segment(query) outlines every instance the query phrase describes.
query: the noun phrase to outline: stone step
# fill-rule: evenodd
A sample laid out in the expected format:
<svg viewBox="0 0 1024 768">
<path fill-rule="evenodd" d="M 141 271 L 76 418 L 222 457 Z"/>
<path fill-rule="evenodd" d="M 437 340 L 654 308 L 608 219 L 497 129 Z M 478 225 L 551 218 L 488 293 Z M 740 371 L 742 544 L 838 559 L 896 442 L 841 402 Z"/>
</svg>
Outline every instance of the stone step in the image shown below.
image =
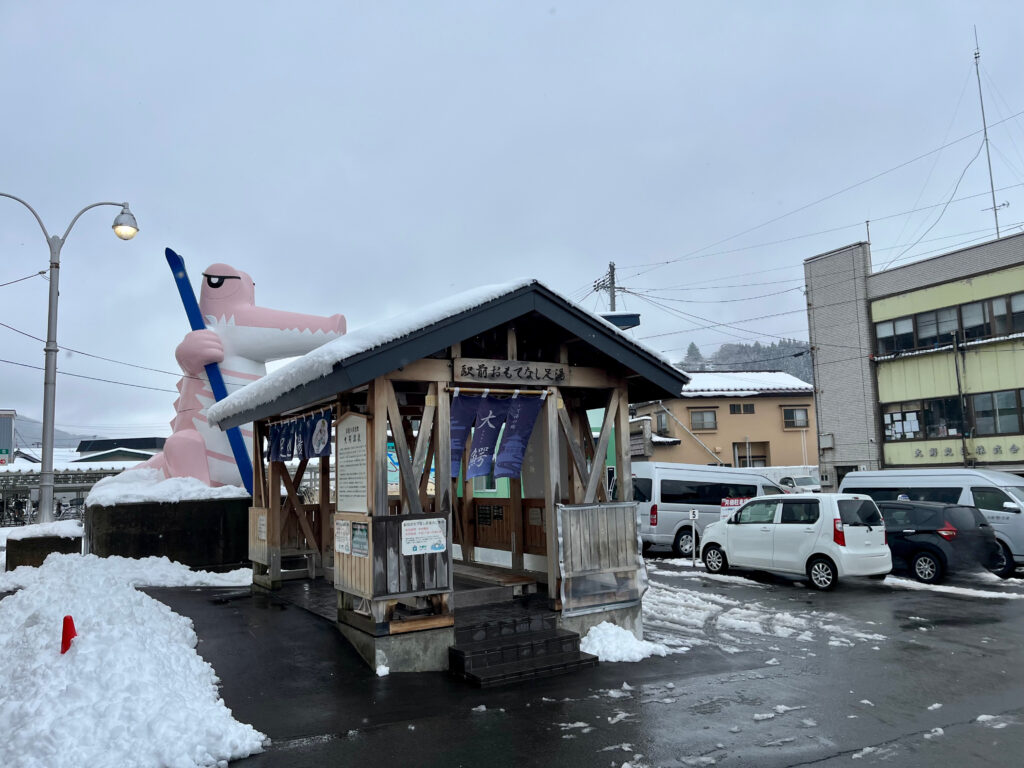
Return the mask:
<svg viewBox="0 0 1024 768">
<path fill-rule="evenodd" d="M 559 654 L 579 652 L 580 637 L 578 633 L 558 628 L 528 633 L 497 637 L 449 647 L 450 671 L 463 678 L 469 672 L 476 672 L 484 668 L 529 659 L 536 659 Z"/>
<path fill-rule="evenodd" d="M 497 619 L 456 627 L 455 645 L 459 646 L 491 639 L 531 633 L 540 631 L 557 629 L 557 615 L 552 612 L 547 614 L 538 613 Z"/>
<path fill-rule="evenodd" d="M 490 687 L 510 684 L 570 673 L 583 669 L 597 666 L 599 660 L 594 655 L 578 652 L 554 654 L 536 658 L 517 661 L 486 667 L 475 672 L 467 672 L 464 677 L 470 683 L 480 687 Z"/>
</svg>

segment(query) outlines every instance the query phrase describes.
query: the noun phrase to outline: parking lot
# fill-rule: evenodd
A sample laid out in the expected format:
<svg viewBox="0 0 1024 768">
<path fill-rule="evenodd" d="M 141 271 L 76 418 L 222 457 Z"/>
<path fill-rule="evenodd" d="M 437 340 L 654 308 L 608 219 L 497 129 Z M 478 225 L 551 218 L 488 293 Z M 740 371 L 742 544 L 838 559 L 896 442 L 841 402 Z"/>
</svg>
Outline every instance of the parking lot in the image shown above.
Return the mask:
<svg viewBox="0 0 1024 768">
<path fill-rule="evenodd" d="M 648 559 L 650 587 L 644 601 L 647 638 L 665 644 L 669 652 L 637 663 L 602 663 L 595 671 L 485 692 L 467 687 L 444 674 L 395 674 L 379 678 L 366 668 L 327 621 L 262 595 L 212 603 L 216 590 L 153 590 L 152 594 L 195 621 L 201 652 L 222 677 L 224 699 L 237 717 L 272 736 L 271 748 L 238 764 L 258 766 L 325 765 L 344 760 L 446 766 L 471 765 L 660 766 L 1019 765 L 1024 751 L 1024 648 L 1024 580 L 1003 581 L 986 574 L 959 577 L 942 586 L 927 587 L 905 578 L 844 581 L 834 592 L 816 592 L 795 581 L 762 574 L 713 576 L 656 552 Z"/>
</svg>

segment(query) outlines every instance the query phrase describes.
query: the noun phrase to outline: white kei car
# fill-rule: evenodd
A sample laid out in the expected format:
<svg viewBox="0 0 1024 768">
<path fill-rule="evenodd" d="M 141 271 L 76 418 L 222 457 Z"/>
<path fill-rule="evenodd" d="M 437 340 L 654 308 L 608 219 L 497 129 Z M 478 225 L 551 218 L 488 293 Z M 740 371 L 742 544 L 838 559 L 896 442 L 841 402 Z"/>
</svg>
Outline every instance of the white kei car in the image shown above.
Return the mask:
<svg viewBox="0 0 1024 768">
<path fill-rule="evenodd" d="M 834 588 L 839 580 L 848 576 L 865 576 L 882 579 L 892 570 L 892 561 L 881 514 L 871 497 L 859 494 L 807 493 L 751 499 L 727 518 L 706 526 L 702 543 L 702 558 L 708 573 L 722 573 L 732 567 L 800 575 L 806 577 L 812 587 L 823 591 Z"/>
</svg>

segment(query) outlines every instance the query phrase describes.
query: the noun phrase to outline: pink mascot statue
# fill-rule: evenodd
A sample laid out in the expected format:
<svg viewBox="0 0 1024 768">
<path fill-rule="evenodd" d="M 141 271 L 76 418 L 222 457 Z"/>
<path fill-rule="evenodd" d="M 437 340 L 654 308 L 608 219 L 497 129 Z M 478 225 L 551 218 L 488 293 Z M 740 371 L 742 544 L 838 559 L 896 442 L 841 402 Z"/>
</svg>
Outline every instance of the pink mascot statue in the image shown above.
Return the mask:
<svg viewBox="0 0 1024 768">
<path fill-rule="evenodd" d="M 208 328 L 189 332 L 176 349 L 175 356 L 185 375 L 178 383 L 179 397 L 175 402 L 176 415 L 171 424 L 173 430 L 162 451 L 140 467 L 160 468 L 166 477 L 193 477 L 210 486 L 241 485 L 242 481 L 226 433 L 207 423 L 206 410 L 215 400 L 203 366 L 218 362 L 228 393 L 266 375 L 266 362 L 304 354 L 345 333 L 347 324 L 342 314 L 325 317 L 255 307 L 254 284 L 249 275 L 226 264 L 212 264 L 204 273 L 198 305 Z M 247 426 L 241 432 L 250 453 L 252 449 L 252 428 Z"/>
</svg>

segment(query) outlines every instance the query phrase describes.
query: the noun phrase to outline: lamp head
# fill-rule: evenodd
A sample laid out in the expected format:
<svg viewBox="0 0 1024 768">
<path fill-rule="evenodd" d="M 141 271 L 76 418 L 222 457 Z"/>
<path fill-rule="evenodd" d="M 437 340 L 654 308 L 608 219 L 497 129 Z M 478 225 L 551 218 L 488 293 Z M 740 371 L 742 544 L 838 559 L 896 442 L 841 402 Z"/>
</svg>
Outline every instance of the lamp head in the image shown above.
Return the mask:
<svg viewBox="0 0 1024 768">
<path fill-rule="evenodd" d="M 135 217 L 131 212 L 127 203 L 123 203 L 122 211 L 115 217 L 112 227 L 117 237 L 123 240 L 131 240 L 139 231 Z"/>
</svg>

